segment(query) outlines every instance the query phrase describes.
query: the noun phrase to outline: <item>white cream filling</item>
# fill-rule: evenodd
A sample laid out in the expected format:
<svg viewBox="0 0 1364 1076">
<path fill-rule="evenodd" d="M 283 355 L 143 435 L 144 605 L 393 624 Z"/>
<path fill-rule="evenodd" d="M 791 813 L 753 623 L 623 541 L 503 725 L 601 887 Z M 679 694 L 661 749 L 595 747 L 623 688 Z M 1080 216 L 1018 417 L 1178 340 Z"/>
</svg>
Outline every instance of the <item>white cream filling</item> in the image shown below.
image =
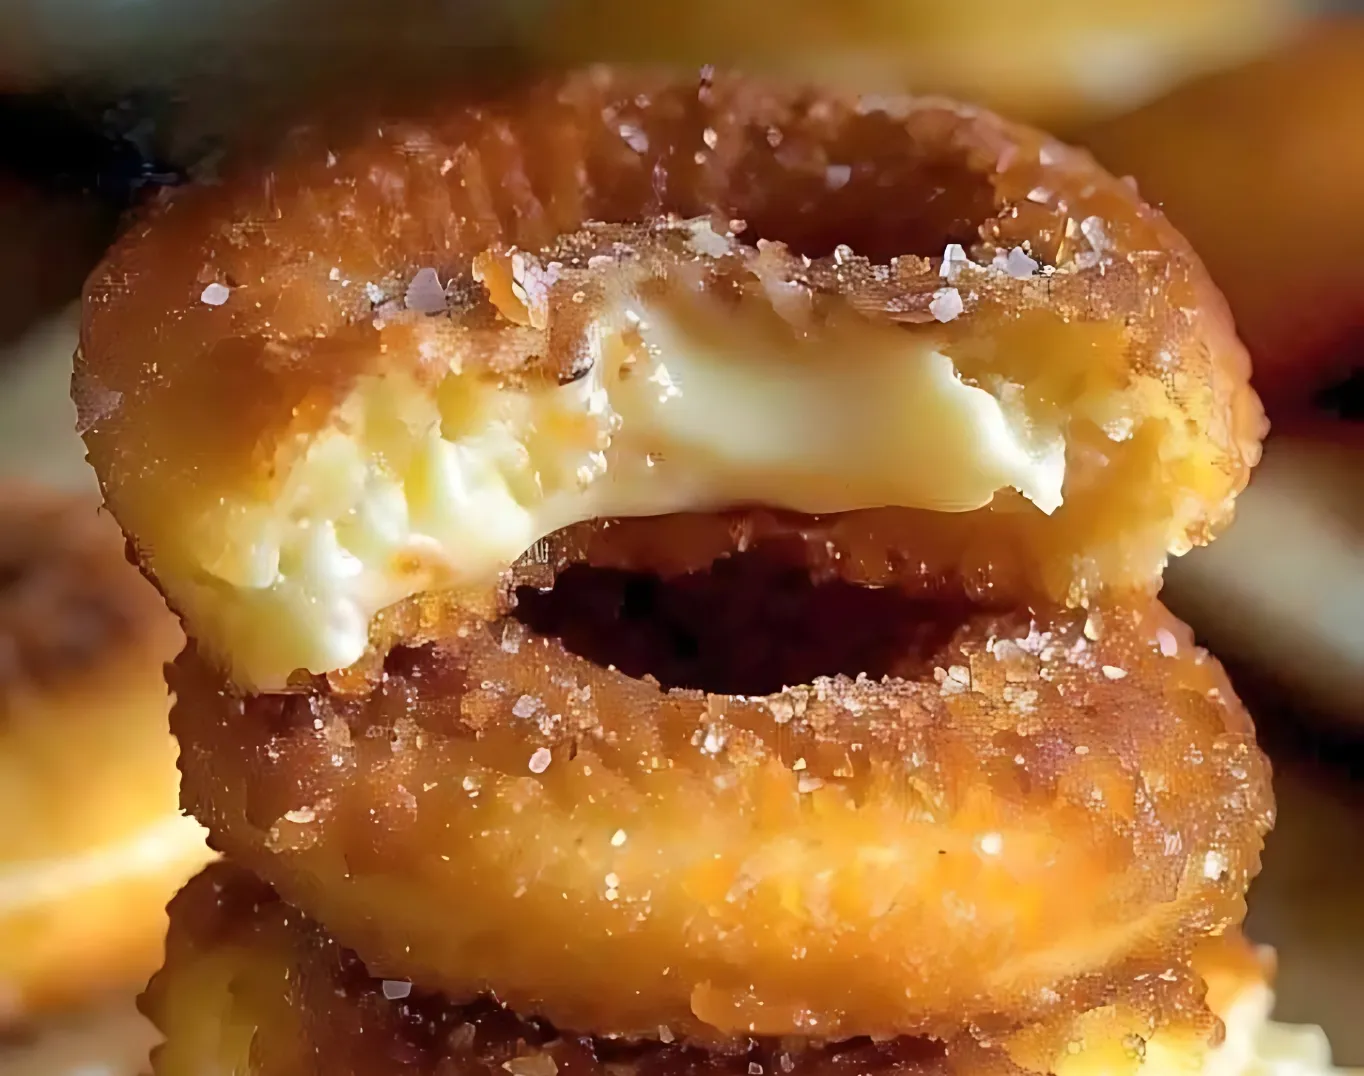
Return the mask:
<svg viewBox="0 0 1364 1076">
<path fill-rule="evenodd" d="M 1263 982 L 1249 983 L 1237 993 L 1221 1016 L 1225 1024 L 1226 1036 L 1222 1044 L 1207 1054 L 1201 1067 L 1182 1051 L 1162 1046 L 1158 1037 L 1147 1044 L 1144 1069 L 1158 1076 L 1178 1076 L 1183 1073 L 1200 1073 L 1204 1076 L 1323 1076 L 1345 1072 L 1333 1066 L 1330 1045 L 1323 1030 L 1317 1026 L 1281 1024 L 1270 1019 L 1274 1001 L 1273 991 Z"/>
<path fill-rule="evenodd" d="M 989 390 L 962 382 L 949 356 L 900 329 L 857 321 L 799 337 L 788 325 L 733 313 L 710 334 L 667 311 L 635 306 L 589 340 L 591 370 L 575 382 L 532 390 L 512 389 L 454 374 L 434 393 L 399 374 L 362 378 L 330 426 L 303 446 L 288 446 L 293 461 L 271 501 L 225 501 L 199 521 L 191 548 L 198 562 L 177 594 L 197 635 L 231 665 L 236 679 L 262 689 L 280 687 L 295 668 L 326 672 L 355 662 L 366 649 L 370 620 L 383 607 L 427 589 L 487 583 L 542 537 L 564 526 L 597 517 L 653 515 L 754 503 L 811 514 L 893 505 L 959 513 L 986 505 L 1000 489 L 1014 488 L 1048 514 L 1060 505 L 1066 447 L 1059 431 L 1034 429 L 1009 385 Z"/>
</svg>

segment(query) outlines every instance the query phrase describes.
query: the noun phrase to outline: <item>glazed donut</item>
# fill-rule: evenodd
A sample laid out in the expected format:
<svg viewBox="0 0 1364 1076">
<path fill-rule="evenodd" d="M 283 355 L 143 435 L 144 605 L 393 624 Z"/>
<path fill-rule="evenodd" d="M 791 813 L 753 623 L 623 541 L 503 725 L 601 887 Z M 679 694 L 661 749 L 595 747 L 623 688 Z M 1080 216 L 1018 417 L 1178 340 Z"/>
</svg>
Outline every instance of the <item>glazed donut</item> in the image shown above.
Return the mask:
<svg viewBox="0 0 1364 1076">
<path fill-rule="evenodd" d="M 176 750 L 166 726 L 169 701 L 161 667 L 183 642 L 179 630 L 152 588 L 127 564 L 117 527 L 98 515 L 95 501 L 8 484 L 0 488 L 0 816 L 7 821 L 0 829 L 0 1026 L 22 1020 L 54 1006 L 78 1001 L 101 990 L 142 981 L 158 963 L 165 926 L 164 904 L 179 885 L 209 859 L 200 827 L 177 812 Z"/>
<path fill-rule="evenodd" d="M 1109 168 L 1135 176 L 1144 195 L 1161 205 L 1194 244 L 1230 302 L 1240 331 L 1255 360 L 1255 384 L 1274 417 L 1302 416 L 1318 397 L 1364 366 L 1364 214 L 1357 194 L 1364 183 L 1364 152 L 1355 136 L 1364 113 L 1364 20 L 1344 18 L 1326 21 L 1265 59 L 1184 87 L 1146 108 L 1090 132 L 1085 139 Z"/>
<path fill-rule="evenodd" d="M 1238 922 L 1273 810 L 1267 770 L 1247 718 L 1220 669 L 1161 607 L 1005 612 L 837 582 L 814 586 L 806 569 L 761 545 L 673 583 L 571 566 L 548 594 L 522 589 L 519 619 L 469 620 L 438 643 L 392 649 L 370 694 L 336 693 L 319 678 L 308 692 L 241 696 L 189 648 L 170 671 L 186 806 L 210 827 L 216 846 L 352 945 L 377 975 L 411 980 L 460 1000 L 486 991 L 521 1014 L 603 1034 L 692 1036 L 950 1034 L 961 1026 L 1043 1021 L 1091 1005 L 1139 972 L 1174 989 L 1197 941 Z"/>
<path fill-rule="evenodd" d="M 488 1004 L 460 1005 L 412 989 L 411 984 L 369 977 L 357 959 L 246 872 L 219 864 L 195 879 L 172 904 L 166 967 L 153 981 L 140 1004 L 167 1038 L 154 1057 L 155 1076 L 197 1076 L 208 1069 L 250 1076 L 301 1076 L 318 1072 L 384 1076 L 399 1068 L 416 1076 L 555 1076 L 758 1076 L 759 1072 L 809 1076 L 946 1074 L 1014 1076 L 1049 1071 L 1071 1076 L 1169 1076 L 1190 1071 L 1242 1076 L 1265 1071 L 1332 1073 L 1329 1048 L 1319 1030 L 1269 1024 L 1270 993 L 1263 963 L 1235 933 L 1205 944 L 1196 956 L 1196 970 L 1209 981 L 1208 1001 L 1227 1026 L 1223 1044 L 1208 1051 L 1204 1015 L 1175 1008 L 1137 1038 L 1138 1050 L 1123 1029 L 1123 1003 L 1082 1014 L 1072 1025 L 1084 1033 L 1059 1049 L 1050 1031 L 1044 1048 L 1027 1036 L 1002 1034 L 989 1044 L 962 1032 L 943 1042 L 908 1038 L 823 1045 L 789 1040 L 753 1039 L 734 1052 L 705 1054 L 674 1043 L 631 1044 L 585 1035 L 518 1017 Z"/>
<path fill-rule="evenodd" d="M 910 0 L 850 0 L 833 6 L 814 0 L 759 0 L 738 4 L 715 0 L 642 6 L 623 0 L 559 0 L 533 23 L 538 53 L 558 61 L 614 60 L 631 62 L 714 63 L 783 72 L 860 90 L 950 93 L 1053 128 L 1135 107 L 1190 75 L 1256 55 L 1298 22 L 1300 5 L 1289 0 L 1164 0 L 1094 4 L 1079 0 L 1050 0 L 1023 13 L 1007 0 L 959 0 L 949 5 Z"/>
<path fill-rule="evenodd" d="M 281 689 L 295 674 L 340 671 L 365 655 L 377 613 L 415 600 L 420 607 L 389 618 L 443 636 L 442 608 L 488 607 L 500 573 L 544 536 L 580 520 L 720 509 L 747 502 L 811 514 L 896 506 L 915 540 L 899 554 L 929 575 L 1003 598 L 1082 604 L 1098 594 L 1153 591 L 1166 557 L 1205 540 L 1224 521 L 1258 454 L 1264 421 L 1225 308 L 1194 255 L 1161 217 L 1084 155 L 974 109 L 925 99 L 825 95 L 704 72 L 696 79 L 594 70 L 545 83 L 495 105 L 430 109 L 424 119 L 300 131 L 268 166 L 231 173 L 219 184 L 172 192 L 118 244 L 90 281 L 74 389 L 90 454 L 111 509 L 199 647 L 243 688 Z"/>
</svg>

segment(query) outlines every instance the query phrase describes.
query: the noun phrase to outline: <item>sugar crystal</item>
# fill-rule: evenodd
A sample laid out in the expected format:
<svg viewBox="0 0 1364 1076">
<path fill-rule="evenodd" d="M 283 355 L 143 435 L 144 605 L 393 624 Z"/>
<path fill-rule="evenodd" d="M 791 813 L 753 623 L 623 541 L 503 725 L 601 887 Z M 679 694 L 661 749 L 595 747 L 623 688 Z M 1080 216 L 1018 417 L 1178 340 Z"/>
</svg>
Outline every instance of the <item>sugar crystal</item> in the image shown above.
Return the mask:
<svg viewBox="0 0 1364 1076">
<path fill-rule="evenodd" d="M 938 322 L 945 323 L 952 321 L 964 311 L 964 305 L 960 295 L 956 288 L 947 287 L 937 291 L 929 305 L 929 311 Z"/>
<path fill-rule="evenodd" d="M 442 312 L 446 307 L 445 291 L 435 268 L 426 267 L 418 270 L 409 284 L 404 297 L 405 307 L 419 313 L 430 315 Z"/>
<path fill-rule="evenodd" d="M 1039 263 L 1031 257 L 1020 247 L 1014 247 L 1009 251 L 1005 261 L 1004 267 L 1007 274 L 1012 277 L 1021 279 L 1029 277 L 1039 269 Z"/>
<path fill-rule="evenodd" d="M 549 749 L 542 747 L 535 750 L 529 760 L 528 766 L 531 772 L 537 774 L 545 773 L 552 760 L 552 754 Z"/>
<path fill-rule="evenodd" d="M 230 289 L 221 283 L 215 282 L 207 285 L 201 293 L 200 298 L 203 303 L 212 306 L 221 306 L 226 303 L 230 295 Z"/>
</svg>

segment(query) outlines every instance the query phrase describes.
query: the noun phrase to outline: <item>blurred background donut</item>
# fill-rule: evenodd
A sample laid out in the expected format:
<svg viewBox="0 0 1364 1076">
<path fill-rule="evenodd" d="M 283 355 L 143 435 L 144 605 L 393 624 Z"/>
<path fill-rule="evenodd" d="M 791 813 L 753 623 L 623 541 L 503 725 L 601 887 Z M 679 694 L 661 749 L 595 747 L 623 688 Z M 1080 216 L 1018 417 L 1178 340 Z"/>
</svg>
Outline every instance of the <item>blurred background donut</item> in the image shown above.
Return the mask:
<svg viewBox="0 0 1364 1076">
<path fill-rule="evenodd" d="M 1088 132 L 1084 140 L 1114 173 L 1134 176 L 1144 196 L 1160 205 L 1198 251 L 1231 304 L 1241 336 L 1253 354 L 1254 381 L 1273 419 L 1299 413 L 1313 406 L 1363 413 L 1364 384 L 1349 388 L 1349 379 L 1364 377 L 1364 215 L 1359 193 L 1364 186 L 1364 141 L 1357 136 L 1364 119 L 1364 20 L 1342 18 L 1315 25 L 1263 59 L 1192 82 L 1139 111 Z"/>
<path fill-rule="evenodd" d="M 6 825 L 0 828 L 0 1024 L 21 1022 L 45 1010 L 142 979 L 160 956 L 164 901 L 208 855 L 199 827 L 178 812 L 175 746 L 166 726 L 168 696 L 161 667 L 181 646 L 181 634 L 153 589 L 124 561 L 120 534 L 90 496 L 67 496 L 13 484 L 0 487 L 0 806 Z"/>
<path fill-rule="evenodd" d="M 792 0 L 700 0 L 684 4 L 638 4 L 630 0 L 562 0 L 547 4 L 534 38 L 536 47 L 555 61 L 628 60 L 755 66 L 842 83 L 864 90 L 940 92 L 979 102 L 1010 115 L 1055 127 L 1123 110 L 1150 98 L 1189 74 L 1223 66 L 1256 53 L 1291 26 L 1304 6 L 1291 0 L 1113 0 L 1099 4 L 1083 0 L 1057 0 L 1029 6 L 1024 17 L 1010 0 L 962 0 L 949 4 L 912 0 L 854 0 L 844 3 Z"/>
<path fill-rule="evenodd" d="M 372 98 L 471 77 L 486 82 L 525 67 L 607 60 L 736 65 L 842 82 L 860 89 L 950 93 L 1044 125 L 1069 127 L 1141 104 L 1188 76 L 1251 57 L 1282 37 L 1320 0 L 1060 0 L 1029 6 L 1025 17 L 1011 0 L 848 0 L 695 0 L 689 3 L 637 4 L 630 0 L 416 0 L 376 8 L 366 0 L 199 0 L 187 5 L 168 0 L 13 0 L 0 11 L 0 90 L 57 91 L 82 102 L 91 120 L 132 131 L 179 162 L 195 158 L 219 137 L 248 137 L 262 124 L 305 99 L 315 104 L 349 93 Z"/>
<path fill-rule="evenodd" d="M 1196 624 L 1218 652 L 1269 676 L 1301 706 L 1349 729 L 1360 729 L 1364 720 L 1364 499 L 1360 495 L 1360 474 L 1364 467 L 1364 426 L 1321 420 L 1286 427 L 1269 441 L 1254 483 L 1238 506 L 1238 521 L 1218 547 L 1196 551 L 1171 569 L 1167 599 Z"/>
</svg>

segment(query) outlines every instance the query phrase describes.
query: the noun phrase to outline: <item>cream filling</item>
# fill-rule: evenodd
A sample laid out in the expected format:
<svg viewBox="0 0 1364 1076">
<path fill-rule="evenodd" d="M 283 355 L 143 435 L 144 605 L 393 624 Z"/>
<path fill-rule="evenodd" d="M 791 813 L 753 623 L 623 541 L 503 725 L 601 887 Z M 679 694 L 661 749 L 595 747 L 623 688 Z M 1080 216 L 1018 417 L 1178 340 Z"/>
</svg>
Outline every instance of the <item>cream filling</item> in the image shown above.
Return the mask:
<svg viewBox="0 0 1364 1076">
<path fill-rule="evenodd" d="M 612 325 L 595 324 L 587 337 L 588 373 L 569 384 L 516 389 L 453 371 L 435 392 L 400 374 L 361 378 L 327 430 L 289 448 L 292 461 L 271 501 L 224 500 L 202 519 L 188 546 L 196 559 L 176 595 L 199 638 L 230 665 L 237 681 L 260 689 L 279 688 L 296 668 L 325 673 L 360 659 L 367 645 L 370 620 L 383 607 L 431 588 L 487 584 L 546 534 L 588 519 L 700 511 L 750 503 L 812 514 L 894 505 L 959 513 L 986 505 L 999 490 L 1014 488 L 1045 513 L 1059 507 L 1065 470 L 1065 439 L 1028 422 L 1015 387 L 967 385 L 943 350 L 900 329 L 851 319 L 801 336 L 771 315 L 734 314 L 710 327 L 637 302 Z"/>
<path fill-rule="evenodd" d="M 1200 1069 L 1185 1052 L 1161 1045 L 1159 1036 L 1147 1043 L 1144 1068 L 1155 1076 L 1180 1076 L 1185 1073 L 1200 1073 L 1204 1076 L 1322 1076 L 1345 1072 L 1333 1066 L 1330 1045 L 1323 1030 L 1317 1026 L 1281 1024 L 1270 1019 L 1274 998 L 1272 990 L 1264 982 L 1254 982 L 1239 991 L 1220 1015 L 1225 1023 L 1226 1037 L 1222 1044 L 1207 1054 Z"/>
</svg>

